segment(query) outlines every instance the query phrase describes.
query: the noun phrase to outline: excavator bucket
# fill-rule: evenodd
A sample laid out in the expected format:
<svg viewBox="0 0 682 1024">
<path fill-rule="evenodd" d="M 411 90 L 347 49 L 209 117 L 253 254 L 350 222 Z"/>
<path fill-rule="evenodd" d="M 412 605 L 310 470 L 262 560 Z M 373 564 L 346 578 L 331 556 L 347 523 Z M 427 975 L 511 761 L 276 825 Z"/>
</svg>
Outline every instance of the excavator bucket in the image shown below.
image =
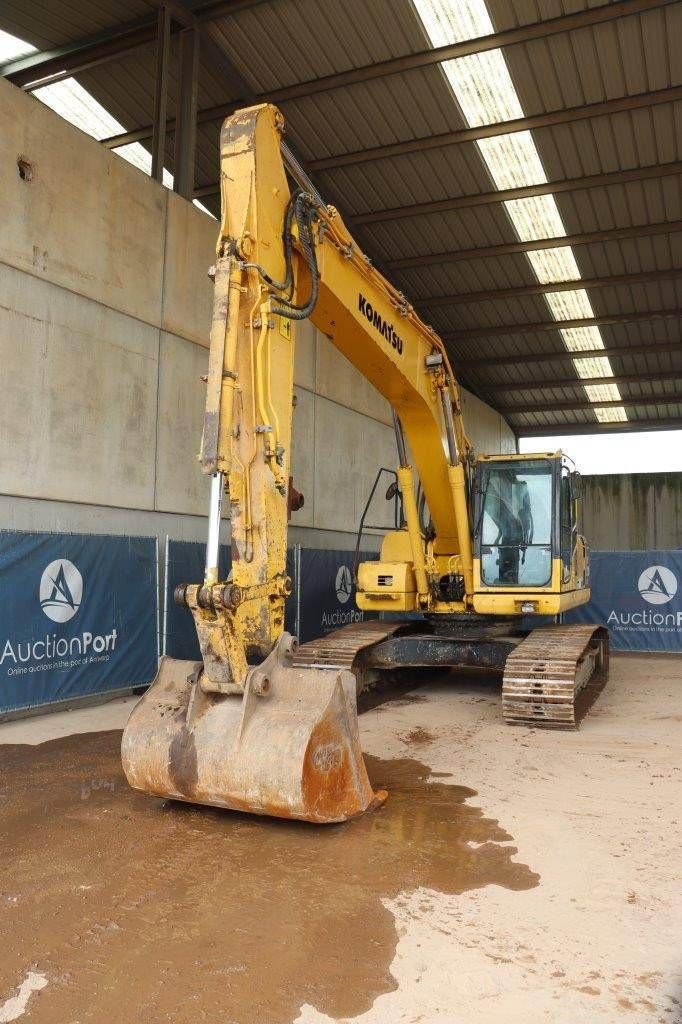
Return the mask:
<svg viewBox="0 0 682 1024">
<path fill-rule="evenodd" d="M 249 672 L 243 694 L 205 693 L 201 685 L 202 664 L 163 658 L 155 681 L 133 710 L 122 737 L 122 763 L 130 786 L 156 796 L 245 812 L 318 823 L 342 822 L 385 800 L 386 793 L 374 794 L 368 778 L 359 741 L 355 678 L 349 670 L 297 668 L 292 665 L 293 638 L 284 633 L 267 660 Z"/>
</svg>

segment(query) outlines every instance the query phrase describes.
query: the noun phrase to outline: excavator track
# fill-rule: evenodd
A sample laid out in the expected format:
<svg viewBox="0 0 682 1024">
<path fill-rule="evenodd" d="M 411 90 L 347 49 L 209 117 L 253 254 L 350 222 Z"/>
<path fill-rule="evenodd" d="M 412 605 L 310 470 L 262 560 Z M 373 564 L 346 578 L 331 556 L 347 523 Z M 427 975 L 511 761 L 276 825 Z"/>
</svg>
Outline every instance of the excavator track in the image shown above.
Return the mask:
<svg viewBox="0 0 682 1024">
<path fill-rule="evenodd" d="M 502 700 L 504 721 L 509 724 L 531 724 L 537 727 L 576 728 L 604 687 L 608 673 L 609 640 L 607 630 L 593 625 L 558 625 L 535 629 L 517 645 L 507 658 L 503 675 Z M 354 670 L 358 681 L 358 691 L 362 690 L 362 673 L 353 667 L 360 652 L 393 636 L 410 624 L 403 621 L 367 620 L 340 628 L 325 636 L 300 645 L 293 654 L 293 667 L 336 670 L 345 669 Z"/>
<path fill-rule="evenodd" d="M 325 636 L 300 645 L 293 655 L 292 662 L 295 667 L 328 668 L 351 668 L 356 657 L 360 651 L 394 634 L 405 626 L 405 622 L 397 621 L 390 622 L 373 619 L 351 624 L 340 628 Z"/>
<path fill-rule="evenodd" d="M 559 625 L 534 629 L 507 658 L 503 679 L 502 699 L 504 721 L 511 724 L 523 724 L 543 727 L 576 728 L 605 685 L 608 673 L 609 641 L 607 629 L 592 625 Z"/>
</svg>

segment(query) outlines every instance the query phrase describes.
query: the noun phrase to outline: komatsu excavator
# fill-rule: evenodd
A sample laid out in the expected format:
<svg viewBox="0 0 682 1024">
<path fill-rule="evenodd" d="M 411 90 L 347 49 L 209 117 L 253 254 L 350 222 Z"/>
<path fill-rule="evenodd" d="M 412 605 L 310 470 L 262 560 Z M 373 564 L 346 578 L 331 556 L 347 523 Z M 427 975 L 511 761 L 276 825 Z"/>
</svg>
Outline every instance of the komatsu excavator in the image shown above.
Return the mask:
<svg viewBox="0 0 682 1024">
<path fill-rule="evenodd" d="M 589 600 L 588 551 L 578 531 L 579 478 L 563 453 L 475 456 L 464 430 L 456 381 L 443 342 L 358 248 L 337 211 L 322 200 L 282 141 L 283 119 L 277 108 L 267 104 L 236 112 L 221 129 L 221 219 L 213 277 L 214 299 L 200 467 L 211 479 L 205 579 L 176 588 L 175 599 L 192 613 L 203 661 L 196 663 L 162 658 L 157 678 L 133 711 L 122 738 L 122 762 L 130 785 L 149 794 L 241 811 L 321 823 L 347 820 L 383 798 L 371 789 L 360 746 L 356 702 L 358 687 L 374 674 L 403 667 L 444 666 L 498 671 L 503 676 L 502 703 L 505 720 L 540 725 L 575 726 L 580 698 L 599 692 L 608 671 L 608 632 L 600 626 L 559 624 L 560 614 Z M 393 615 L 359 622 L 301 647 L 284 629 L 284 605 L 293 585 L 286 571 L 296 324 L 307 317 L 387 400 L 394 414 L 398 461 L 393 493 L 399 492 L 402 510 L 398 528 L 384 536 L 379 560 L 358 565 L 358 608 Z M 230 503 L 232 579 L 219 580 L 218 557 L 222 502 Z M 523 627 L 534 616 L 554 617 L 546 627 Z"/>
</svg>

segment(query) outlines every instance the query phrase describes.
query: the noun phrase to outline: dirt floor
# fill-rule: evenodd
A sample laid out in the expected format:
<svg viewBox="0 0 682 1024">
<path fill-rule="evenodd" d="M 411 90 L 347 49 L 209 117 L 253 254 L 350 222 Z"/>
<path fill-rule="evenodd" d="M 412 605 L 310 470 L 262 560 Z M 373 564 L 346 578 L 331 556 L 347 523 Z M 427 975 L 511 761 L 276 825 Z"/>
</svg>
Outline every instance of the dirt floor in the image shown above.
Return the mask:
<svg viewBox="0 0 682 1024">
<path fill-rule="evenodd" d="M 610 683 L 578 734 L 502 726 L 498 687 L 469 681 L 430 683 L 361 715 L 361 731 L 372 783 L 391 792 L 383 809 L 341 826 L 318 828 L 166 803 L 134 793 L 126 785 L 118 761 L 119 733 L 132 701 L 0 726 L 0 949 L 0 1021 L 70 1024 L 149 1022 L 243 1024 L 323 1024 L 351 1019 L 374 1024 L 590 1022 L 681 1022 L 682 897 L 679 881 L 680 729 L 682 718 L 682 658 L 615 657 Z"/>
</svg>

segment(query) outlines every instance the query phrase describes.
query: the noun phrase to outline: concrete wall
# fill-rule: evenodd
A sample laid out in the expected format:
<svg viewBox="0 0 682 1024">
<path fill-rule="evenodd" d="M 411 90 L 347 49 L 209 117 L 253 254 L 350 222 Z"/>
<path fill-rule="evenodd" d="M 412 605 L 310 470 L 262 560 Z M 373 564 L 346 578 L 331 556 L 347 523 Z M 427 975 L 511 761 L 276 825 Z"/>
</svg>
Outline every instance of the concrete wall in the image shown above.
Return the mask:
<svg viewBox="0 0 682 1024">
<path fill-rule="evenodd" d="M 593 550 L 621 550 L 682 549 L 682 473 L 653 473 L 645 474 L 583 476 L 585 494 L 584 505 L 584 533 Z"/>
<path fill-rule="evenodd" d="M 208 486 L 196 463 L 202 421 L 211 293 L 206 271 L 213 258 L 216 222 L 77 130 L 29 95 L 0 81 L 0 358 L 4 384 L 0 415 L 3 457 L 0 461 L 0 528 L 144 533 L 203 539 Z M 306 497 L 306 506 L 296 517 L 291 539 L 317 546 L 349 546 L 378 466 L 396 464 L 389 408 L 383 400 L 308 322 L 301 326 L 296 355 L 293 475 Z M 462 395 L 467 428 L 476 445 L 489 451 L 513 450 L 513 435 L 500 416 L 473 396 Z M 28 177 L 19 175 L 19 160 L 30 167 Z"/>
</svg>

